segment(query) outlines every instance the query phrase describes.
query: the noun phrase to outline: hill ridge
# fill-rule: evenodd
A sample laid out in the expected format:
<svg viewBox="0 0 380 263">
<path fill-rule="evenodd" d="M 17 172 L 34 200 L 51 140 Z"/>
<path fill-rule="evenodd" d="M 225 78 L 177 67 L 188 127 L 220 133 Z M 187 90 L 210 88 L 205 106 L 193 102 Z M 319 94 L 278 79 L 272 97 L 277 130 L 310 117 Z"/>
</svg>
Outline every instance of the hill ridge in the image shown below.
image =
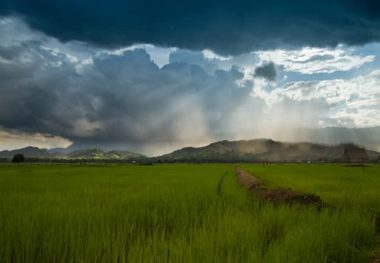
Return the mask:
<svg viewBox="0 0 380 263">
<path fill-rule="evenodd" d="M 55 149 L 49 150 L 44 148 L 40 148 L 32 146 L 28 146 L 23 148 L 11 150 L 0 151 L 0 158 L 12 158 L 15 154 L 20 153 L 24 154 L 28 158 L 54 159 L 109 159 L 113 160 L 114 159 L 127 160 L 135 158 L 140 158 L 145 157 L 141 154 L 132 152 L 124 150 L 123 151 L 117 150 L 113 150 L 107 151 L 100 148 L 96 148 L 82 149 L 70 151 L 64 148 L 62 149 Z"/>
<path fill-rule="evenodd" d="M 50 159 L 87 160 L 143 160 L 167 162 L 305 162 L 309 161 L 318 162 L 333 162 L 342 161 L 344 148 L 349 145 L 356 147 L 361 147 L 351 143 L 344 143 L 335 145 L 321 144 L 309 142 L 282 142 L 264 138 L 259 139 L 241 140 L 231 141 L 227 140 L 217 141 L 201 147 L 185 147 L 157 157 L 147 157 L 141 154 L 123 150 L 105 150 L 97 147 L 80 149 L 71 151 L 67 148 L 59 149 L 55 148 L 50 150 L 31 146 L 14 150 L 6 150 L 0 152 L 0 158 L 9 159 L 18 153 L 22 153 L 28 158 Z M 380 153 L 367 150 L 367 153 L 371 161 L 380 162 Z"/>
<path fill-rule="evenodd" d="M 334 145 L 319 144 L 310 142 L 283 142 L 263 138 L 259 139 L 243 140 L 229 141 L 225 140 L 211 143 L 205 146 L 199 147 L 186 147 L 157 157 L 158 160 L 171 162 L 172 161 L 182 162 L 187 161 L 210 162 L 214 161 L 221 162 L 303 162 L 310 161 L 331 162 L 342 161 L 344 149 L 347 145 L 351 145 L 355 147 L 361 147 L 351 143 L 345 143 Z M 366 150 L 369 156 L 371 161 L 375 161 L 380 160 L 380 153 Z"/>
</svg>

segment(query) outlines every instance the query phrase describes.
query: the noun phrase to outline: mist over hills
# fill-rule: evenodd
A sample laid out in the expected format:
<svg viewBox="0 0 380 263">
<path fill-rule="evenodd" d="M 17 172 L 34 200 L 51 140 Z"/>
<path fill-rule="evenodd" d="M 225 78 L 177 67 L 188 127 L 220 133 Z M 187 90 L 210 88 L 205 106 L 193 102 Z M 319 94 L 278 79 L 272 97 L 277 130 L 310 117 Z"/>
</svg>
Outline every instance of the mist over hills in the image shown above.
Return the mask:
<svg viewBox="0 0 380 263">
<path fill-rule="evenodd" d="M 376 151 L 380 151 L 380 126 L 373 127 L 357 128 L 335 127 L 328 127 L 316 129 L 309 129 L 305 128 L 296 130 L 296 138 L 293 142 L 297 142 L 303 141 L 312 142 L 318 144 L 324 144 L 328 145 L 337 144 L 341 144 L 349 142 L 355 144 L 363 146 L 367 149 L 375 150 Z"/>
<path fill-rule="evenodd" d="M 331 145 L 325 145 L 305 142 L 295 143 L 280 142 L 268 139 L 257 139 L 253 140 L 227 141 L 216 142 L 206 146 L 197 148 L 191 147 L 187 147 L 159 157 L 160 160 L 167 161 L 210 161 L 239 162 L 295 162 L 312 161 L 337 162 L 343 160 L 343 153 L 347 144 Z M 371 161 L 377 161 L 380 156 L 378 152 L 367 150 L 367 154 Z"/>
<path fill-rule="evenodd" d="M 144 155 L 127 151 L 106 151 L 98 148 L 74 150 L 60 148 L 48 150 L 35 147 L 28 147 L 16 150 L 0 152 L 0 158 L 7 159 L 11 159 L 15 154 L 20 153 L 24 154 L 26 158 L 31 158 L 61 160 L 118 160 L 133 161 L 131 160 L 158 162 L 304 162 L 308 161 L 321 162 L 338 162 L 343 160 L 343 153 L 347 144 L 327 145 L 305 142 L 296 143 L 282 142 L 266 139 L 253 139 L 255 140 L 223 141 L 216 142 L 202 147 L 186 147 L 167 154 L 156 157 L 145 157 Z M 376 162 L 380 161 L 380 153 L 370 150 L 366 150 L 367 154 L 372 162 Z"/>
</svg>

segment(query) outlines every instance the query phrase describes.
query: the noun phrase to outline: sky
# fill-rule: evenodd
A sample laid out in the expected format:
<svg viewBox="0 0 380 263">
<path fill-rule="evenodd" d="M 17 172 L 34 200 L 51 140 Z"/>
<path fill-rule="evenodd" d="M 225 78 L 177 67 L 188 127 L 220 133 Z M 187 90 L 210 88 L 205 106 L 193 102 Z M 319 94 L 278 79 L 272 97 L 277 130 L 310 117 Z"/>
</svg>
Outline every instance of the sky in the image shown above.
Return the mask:
<svg viewBox="0 0 380 263">
<path fill-rule="evenodd" d="M 380 151 L 380 3 L 373 0 L 364 1 L 354 0 L 286 1 L 276 0 L 226 1 L 155 1 L 55 0 L 5 0 L 0 3 L 0 150 L 21 148 L 30 145 L 45 148 L 71 147 L 72 149 L 88 147 L 136 151 L 149 155 L 163 154 L 185 146 L 199 146 L 220 140 L 267 138 L 285 141 L 309 141 L 329 144 L 352 142 Z"/>
</svg>

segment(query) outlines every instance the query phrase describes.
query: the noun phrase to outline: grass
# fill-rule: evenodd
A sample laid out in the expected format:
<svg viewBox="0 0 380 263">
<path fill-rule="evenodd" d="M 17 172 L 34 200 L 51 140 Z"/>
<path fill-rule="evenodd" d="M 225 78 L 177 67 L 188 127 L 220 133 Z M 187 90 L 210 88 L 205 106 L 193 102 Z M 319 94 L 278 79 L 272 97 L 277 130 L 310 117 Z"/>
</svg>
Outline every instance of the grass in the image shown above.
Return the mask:
<svg viewBox="0 0 380 263">
<path fill-rule="evenodd" d="M 262 165 L 247 165 L 242 167 L 254 175 L 260 178 L 267 184 L 271 186 L 289 187 L 299 191 L 315 193 L 320 196 L 325 201 L 337 209 L 350 210 L 359 210 L 360 212 L 371 213 L 380 212 L 380 165 L 372 165 L 365 167 L 356 167 L 337 164 L 327 164 L 323 165 L 313 164 L 308 165 L 290 164 L 273 164 L 268 166 Z"/>
<path fill-rule="evenodd" d="M 276 206 L 252 201 L 236 183 L 233 164 L 210 164 L 204 165 L 182 164 L 144 166 L 130 165 L 25 165 L 0 165 L 0 262 L 319 262 L 368 262 L 371 252 L 375 249 L 377 236 L 373 230 L 372 214 L 379 208 L 380 167 L 375 165 L 363 171 L 357 168 L 328 165 L 243 165 L 243 167 L 273 186 L 285 186 L 318 194 L 333 207 L 319 212 L 311 208 Z"/>
</svg>

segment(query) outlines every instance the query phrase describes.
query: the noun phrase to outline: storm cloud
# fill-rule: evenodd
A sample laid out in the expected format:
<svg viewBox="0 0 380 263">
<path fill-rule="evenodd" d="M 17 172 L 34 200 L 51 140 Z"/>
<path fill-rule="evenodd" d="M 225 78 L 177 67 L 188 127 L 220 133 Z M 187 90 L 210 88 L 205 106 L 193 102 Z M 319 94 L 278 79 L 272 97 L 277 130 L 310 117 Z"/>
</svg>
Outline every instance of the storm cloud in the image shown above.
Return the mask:
<svg viewBox="0 0 380 263">
<path fill-rule="evenodd" d="M 326 0 L 314 1 L 294 0 L 290 1 L 276 0 L 243 0 L 238 2 L 230 0 L 206 1 L 194 0 L 178 1 L 170 0 L 160 1 L 138 0 L 125 1 L 119 0 L 112 1 L 94 0 L 58 0 L 54 1 L 40 0 L 6 0 L 0 2 L 0 15 L 15 15 L 21 17 L 31 26 L 63 41 L 77 40 L 103 47 L 113 48 L 141 43 L 149 43 L 157 46 L 176 47 L 194 50 L 210 49 L 220 54 L 239 54 L 255 50 L 289 47 L 316 46 L 320 47 L 335 46 L 339 44 L 356 45 L 380 40 L 380 2 L 373 0 Z"/>
<path fill-rule="evenodd" d="M 32 39 L 9 41 L 10 45 L 0 45 L 0 71 L 2 76 L 0 82 L 0 123 L 3 128 L 32 133 L 52 134 L 66 138 L 75 143 L 101 143 L 130 145 L 148 142 L 182 142 L 187 144 L 207 142 L 233 122 L 235 110 L 253 99 L 249 95 L 252 89 L 239 82 L 245 76 L 236 65 L 227 70 L 217 69 L 207 72 L 202 66 L 188 62 L 173 61 L 160 68 L 152 59 L 145 49 L 126 50 L 117 55 L 106 52 L 88 51 L 91 57 L 79 59 L 59 49 L 49 47 L 37 39 Z"/>
<path fill-rule="evenodd" d="M 265 79 L 269 81 L 275 81 L 277 77 L 277 73 L 276 68 L 273 62 L 267 62 L 260 66 L 255 69 L 255 73 L 253 74 L 257 77 L 260 77 Z"/>
<path fill-rule="evenodd" d="M 335 48 L 316 48 L 306 47 L 294 50 L 282 49 L 250 52 L 234 56 L 221 56 L 209 49 L 199 51 L 177 48 L 165 48 L 144 44 L 113 49 L 90 45 L 76 41 L 65 42 L 30 28 L 24 21 L 14 16 L 0 19 L 0 148 L 24 145 L 47 147 L 64 147 L 72 142 L 74 148 L 100 147 L 106 149 L 125 149 L 144 153 L 149 155 L 163 153 L 185 146 L 197 146 L 220 140 L 249 139 L 263 137 L 281 140 L 319 139 L 306 136 L 300 137 L 299 129 L 305 127 L 310 135 L 310 129 L 332 126 L 344 126 L 350 128 L 363 128 L 379 125 L 379 59 L 375 56 L 380 50 L 380 44 L 374 44 L 360 48 L 349 47 L 341 45 Z M 375 135 L 369 138 L 378 137 L 378 129 L 373 129 Z M 334 141 L 323 135 L 324 142 Z M 379 144 L 371 143 L 375 147 L 380 148 Z"/>
</svg>

